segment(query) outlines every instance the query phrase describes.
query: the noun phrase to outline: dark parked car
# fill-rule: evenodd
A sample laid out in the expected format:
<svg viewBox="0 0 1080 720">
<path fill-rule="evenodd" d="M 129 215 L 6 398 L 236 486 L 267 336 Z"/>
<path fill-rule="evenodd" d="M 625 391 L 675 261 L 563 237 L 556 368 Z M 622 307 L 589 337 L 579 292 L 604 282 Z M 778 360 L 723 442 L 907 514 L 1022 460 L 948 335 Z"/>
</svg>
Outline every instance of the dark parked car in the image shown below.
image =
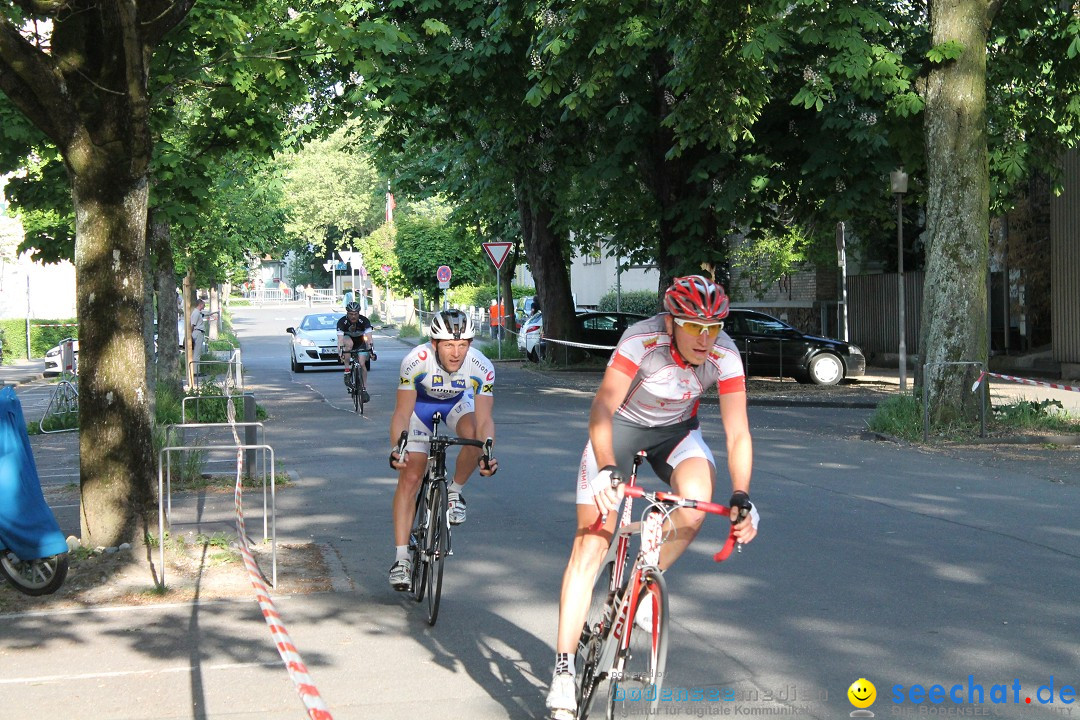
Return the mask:
<svg viewBox="0 0 1080 720">
<path fill-rule="evenodd" d="M 808 335 L 778 319 L 763 313 L 742 309 L 732 309 L 725 321 L 724 330 L 739 348 L 748 375 L 793 377 L 801 382 L 810 382 L 821 385 L 833 385 L 848 377 L 861 376 L 865 371 L 865 358 L 860 348 L 853 344 L 838 340 Z"/>
<path fill-rule="evenodd" d="M 648 317 L 643 314 L 620 312 L 589 311 L 580 313 L 575 316 L 575 321 L 580 329 L 581 342 L 585 344 L 605 346 L 613 348 L 618 342 L 626 328 L 635 323 Z M 528 357 L 536 362 L 544 353 L 545 340 L 540 340 L 538 346 L 529 350 Z M 607 357 L 611 352 L 596 349 L 587 351 L 592 354 Z M 542 325 L 542 319 L 536 318 L 535 323 Z"/>
</svg>

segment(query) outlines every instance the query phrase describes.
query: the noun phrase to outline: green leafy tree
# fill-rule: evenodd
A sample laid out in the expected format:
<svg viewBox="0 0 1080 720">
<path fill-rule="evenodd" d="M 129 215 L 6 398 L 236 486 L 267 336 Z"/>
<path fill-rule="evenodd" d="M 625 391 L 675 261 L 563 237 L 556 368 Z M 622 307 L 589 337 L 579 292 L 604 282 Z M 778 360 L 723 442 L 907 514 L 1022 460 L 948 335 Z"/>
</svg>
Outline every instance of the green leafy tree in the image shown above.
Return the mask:
<svg viewBox="0 0 1080 720">
<path fill-rule="evenodd" d="M 148 171 L 151 155 L 147 60 L 164 35 L 182 21 L 194 1 L 169 2 L 113 3 L 86 1 L 73 13 L 68 6 L 28 2 L 0 7 L 0 89 L 60 153 L 69 179 L 76 220 L 77 307 L 80 324 L 80 446 L 83 542 L 93 545 L 115 545 L 135 537 L 138 522 L 153 501 L 148 482 L 154 465 L 143 339 L 143 305 Z"/>
<path fill-rule="evenodd" d="M 405 219 L 396 222 L 395 252 L 400 270 L 411 287 L 421 289 L 427 298 L 437 297 L 439 292 L 437 275 L 437 269 L 444 264 L 452 269 L 451 286 L 475 283 L 485 270 L 480 248 L 476 238 L 448 223 L 418 217 Z"/>
</svg>

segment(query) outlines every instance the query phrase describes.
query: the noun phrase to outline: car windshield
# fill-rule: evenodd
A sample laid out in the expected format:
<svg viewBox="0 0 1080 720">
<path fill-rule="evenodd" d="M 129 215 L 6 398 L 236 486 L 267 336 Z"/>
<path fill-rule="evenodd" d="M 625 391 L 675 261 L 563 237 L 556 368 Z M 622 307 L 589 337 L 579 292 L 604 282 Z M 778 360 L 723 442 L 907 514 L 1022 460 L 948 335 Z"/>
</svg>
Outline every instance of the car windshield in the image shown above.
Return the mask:
<svg viewBox="0 0 1080 720">
<path fill-rule="evenodd" d="M 299 327 L 303 330 L 326 330 L 335 328 L 338 320 L 338 316 L 330 314 L 322 314 L 318 315 L 310 315 L 305 317 Z"/>
<path fill-rule="evenodd" d="M 781 335 L 787 332 L 792 328 L 778 320 L 762 315 L 752 315 L 745 317 L 745 331 L 750 334 L 765 335 Z"/>
</svg>

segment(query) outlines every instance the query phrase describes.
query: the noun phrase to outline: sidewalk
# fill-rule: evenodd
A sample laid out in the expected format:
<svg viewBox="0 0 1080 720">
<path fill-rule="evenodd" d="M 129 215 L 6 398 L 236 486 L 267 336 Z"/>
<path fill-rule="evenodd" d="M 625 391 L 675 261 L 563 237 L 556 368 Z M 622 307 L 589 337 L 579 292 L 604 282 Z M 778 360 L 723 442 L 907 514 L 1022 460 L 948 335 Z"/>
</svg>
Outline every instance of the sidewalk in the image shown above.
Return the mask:
<svg viewBox="0 0 1080 720">
<path fill-rule="evenodd" d="M 0 365 L 0 385 L 21 385 L 36 380 L 42 379 L 46 363 L 42 358 L 33 360 L 21 360 L 11 364 Z"/>
</svg>

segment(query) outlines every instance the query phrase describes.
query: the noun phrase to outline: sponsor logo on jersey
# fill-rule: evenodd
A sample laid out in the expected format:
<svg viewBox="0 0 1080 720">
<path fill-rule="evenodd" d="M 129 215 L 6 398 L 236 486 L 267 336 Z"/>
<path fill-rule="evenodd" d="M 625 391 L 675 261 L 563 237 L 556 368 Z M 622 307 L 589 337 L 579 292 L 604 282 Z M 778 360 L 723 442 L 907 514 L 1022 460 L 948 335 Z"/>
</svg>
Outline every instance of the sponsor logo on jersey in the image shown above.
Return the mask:
<svg viewBox="0 0 1080 720">
<path fill-rule="evenodd" d="M 426 350 L 421 350 L 418 355 L 419 360 L 423 361 L 427 359 L 428 355 Z"/>
<path fill-rule="evenodd" d="M 435 374 L 431 376 L 430 385 L 433 387 L 440 387 L 444 385 L 444 377 L 440 374 Z"/>
<path fill-rule="evenodd" d="M 481 388 L 480 392 L 483 394 L 489 394 L 493 393 L 493 383 L 485 383 Z"/>
<path fill-rule="evenodd" d="M 463 378 L 453 378 L 452 376 L 450 386 L 454 389 L 465 389 L 466 385 L 466 379 L 462 377 Z"/>
<path fill-rule="evenodd" d="M 489 371 L 486 377 L 486 380 L 490 382 L 493 381 L 494 377 L 494 373 L 493 371 Z"/>
<path fill-rule="evenodd" d="M 399 385 L 404 386 L 406 386 L 411 385 L 411 381 L 408 377 L 404 376 L 401 376 L 399 380 Z"/>
<path fill-rule="evenodd" d="M 651 348 L 657 345 L 659 340 L 658 336 L 654 335 L 643 340 L 642 343 L 645 348 Z"/>
</svg>

